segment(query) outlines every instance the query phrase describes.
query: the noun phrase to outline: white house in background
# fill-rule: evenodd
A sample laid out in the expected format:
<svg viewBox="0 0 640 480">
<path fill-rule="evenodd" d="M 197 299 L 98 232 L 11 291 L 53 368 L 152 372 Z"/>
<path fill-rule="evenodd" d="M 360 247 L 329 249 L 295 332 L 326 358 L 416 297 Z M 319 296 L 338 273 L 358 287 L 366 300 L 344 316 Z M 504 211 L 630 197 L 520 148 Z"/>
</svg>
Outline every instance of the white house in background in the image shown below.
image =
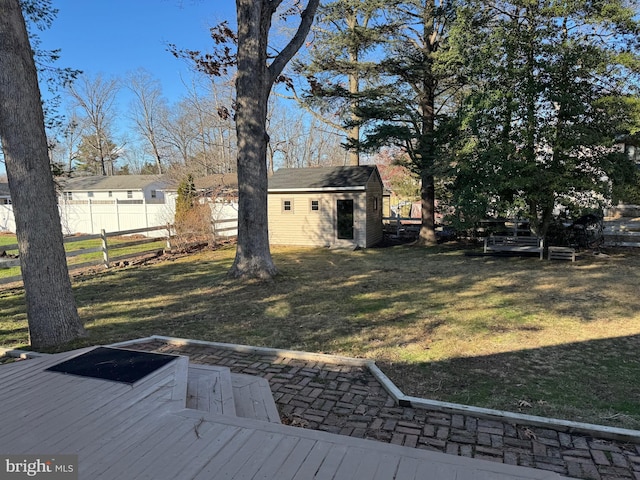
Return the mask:
<svg viewBox="0 0 640 480">
<path fill-rule="evenodd" d="M 118 175 L 114 176 L 90 176 L 58 179 L 61 189 L 60 199 L 62 203 L 73 201 L 117 201 L 121 203 L 165 203 L 167 191 L 176 189 L 167 178 L 159 175 Z"/>
<path fill-rule="evenodd" d="M 166 225 L 173 222 L 175 217 L 175 203 L 177 196 L 177 182 L 169 178 L 156 175 L 127 175 L 125 176 L 93 176 L 57 179 L 58 187 L 58 205 L 63 233 L 67 235 L 80 234 L 95 234 L 103 231 L 112 232 Z M 237 219 L 237 178 L 233 175 L 224 175 L 219 178 L 209 178 L 200 187 L 207 196 L 217 236 L 237 236 L 236 224 L 232 221 Z M 15 220 L 7 183 L 0 183 L 0 232 L 15 232 Z M 150 236 L 163 236 L 164 230 L 146 234 Z"/>
</svg>

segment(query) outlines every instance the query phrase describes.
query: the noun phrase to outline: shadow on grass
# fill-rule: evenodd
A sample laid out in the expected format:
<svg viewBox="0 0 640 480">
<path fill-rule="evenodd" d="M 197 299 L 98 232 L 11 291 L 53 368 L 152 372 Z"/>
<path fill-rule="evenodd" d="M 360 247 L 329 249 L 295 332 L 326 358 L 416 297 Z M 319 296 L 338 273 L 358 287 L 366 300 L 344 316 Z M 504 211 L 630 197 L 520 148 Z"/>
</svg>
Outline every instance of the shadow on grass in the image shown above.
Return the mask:
<svg viewBox="0 0 640 480">
<path fill-rule="evenodd" d="M 406 394 L 509 410 L 521 408 L 527 413 L 556 416 L 599 423 L 636 422 L 640 415 L 632 404 L 640 393 L 633 385 L 632 375 L 639 379 L 640 370 L 630 348 L 621 348 L 619 339 L 602 340 L 615 334 L 635 344 L 640 333 L 640 300 L 636 292 L 640 274 L 640 257 L 619 255 L 605 261 L 551 262 L 527 258 L 468 257 L 460 250 L 444 247 L 432 249 L 395 247 L 351 252 L 322 249 L 273 248 L 273 257 L 281 273 L 272 283 L 245 283 L 225 278 L 233 261 L 234 249 L 226 249 L 135 268 L 112 270 L 74 280 L 74 291 L 81 316 L 90 335 L 63 348 L 69 349 L 96 344 L 106 344 L 155 334 L 220 342 L 329 353 L 375 359 Z M 22 296 L 17 291 L 3 296 L 0 312 L 0 344 L 12 346 L 28 341 Z"/>
<path fill-rule="evenodd" d="M 570 343 L 561 345 L 464 358 L 454 358 L 444 361 L 413 363 L 383 363 L 379 365 L 406 395 L 550 417 L 636 429 L 640 429 L 640 385 L 637 380 L 640 376 L 640 334 L 622 337 Z"/>
</svg>

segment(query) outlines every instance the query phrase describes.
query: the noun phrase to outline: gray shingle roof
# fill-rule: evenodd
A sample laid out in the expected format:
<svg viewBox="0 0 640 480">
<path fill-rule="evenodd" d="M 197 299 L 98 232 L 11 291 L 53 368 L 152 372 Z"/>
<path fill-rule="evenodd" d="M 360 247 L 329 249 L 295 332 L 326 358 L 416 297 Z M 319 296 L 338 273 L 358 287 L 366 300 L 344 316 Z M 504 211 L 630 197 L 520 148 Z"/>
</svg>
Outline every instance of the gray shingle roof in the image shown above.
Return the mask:
<svg viewBox="0 0 640 480">
<path fill-rule="evenodd" d="M 197 190 L 213 190 L 219 188 L 227 188 L 238 189 L 238 181 L 236 173 L 228 173 L 226 174 L 215 174 L 202 177 L 194 178 L 194 183 Z"/>
<path fill-rule="evenodd" d="M 343 166 L 341 167 L 304 168 L 280 169 L 270 178 L 268 187 L 270 191 L 292 189 L 299 190 L 306 189 L 310 190 L 360 188 L 365 187 L 371 176 L 376 170 L 376 166 Z"/>
<path fill-rule="evenodd" d="M 92 176 L 68 178 L 61 179 L 60 182 L 64 191 L 79 191 L 92 190 L 96 191 L 103 190 L 139 190 L 151 184 L 161 183 L 168 184 L 167 180 L 163 176 L 157 175 L 116 175 L 114 176 Z"/>
</svg>

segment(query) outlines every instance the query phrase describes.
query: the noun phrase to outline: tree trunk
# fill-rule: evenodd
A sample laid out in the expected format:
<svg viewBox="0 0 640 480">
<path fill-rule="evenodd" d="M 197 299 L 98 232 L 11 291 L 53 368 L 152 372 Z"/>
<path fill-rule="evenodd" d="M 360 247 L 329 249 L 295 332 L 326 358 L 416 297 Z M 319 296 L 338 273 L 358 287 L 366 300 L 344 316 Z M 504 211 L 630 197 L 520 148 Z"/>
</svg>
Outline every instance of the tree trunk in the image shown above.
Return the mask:
<svg viewBox="0 0 640 480">
<path fill-rule="evenodd" d="M 353 124 L 349 129 L 347 133 L 349 143 L 353 145 L 357 145 L 357 148 L 348 149 L 348 159 L 349 165 L 354 166 L 360 165 L 360 128 L 359 123 L 362 119 L 354 112 L 357 108 L 357 101 L 355 104 L 351 106 L 351 117 L 350 119 Z M 349 75 L 350 93 L 355 96 L 360 92 L 358 73 L 353 73 Z"/>
<path fill-rule="evenodd" d="M 358 106 L 357 100 L 352 100 L 350 118 L 353 125 L 348 130 L 347 134 L 349 143 L 358 147 L 354 149 L 349 149 L 348 154 L 349 165 L 354 166 L 360 165 L 360 123 L 361 119 L 356 113 Z M 360 93 L 360 77 L 356 67 L 349 75 L 349 92 L 353 99 Z M 359 46 L 353 44 L 349 49 L 349 60 L 352 64 L 357 65 L 359 61 Z M 352 34 L 356 33 L 356 29 L 358 25 L 357 14 L 355 11 L 347 20 L 348 27 Z"/>
<path fill-rule="evenodd" d="M 428 173 L 423 170 L 421 176 L 421 226 L 418 239 L 417 244 L 423 246 L 431 246 L 437 244 L 437 238 L 435 234 L 435 193 L 434 176 Z"/>
<path fill-rule="evenodd" d="M 77 312 L 66 262 L 61 225 L 52 175 L 50 170 L 41 99 L 33 56 L 20 6 L 19 0 L 3 0 L 0 15 L 0 105 L 0 135 L 16 222 L 16 228 L 26 300 L 30 342 L 34 348 L 39 348 L 60 345 L 86 333 Z"/>
<path fill-rule="evenodd" d="M 422 85 L 422 94 L 420 102 L 420 106 L 422 117 L 421 138 L 419 139 L 421 190 L 421 226 L 417 244 L 423 246 L 431 246 L 437 243 L 435 232 L 435 185 L 434 172 L 436 159 L 434 138 L 435 128 L 435 95 L 437 80 L 433 72 L 433 55 L 436 49 L 436 38 L 433 27 L 436 9 L 434 0 L 427 0 L 424 5 L 423 16 L 423 31 L 424 59 Z"/>
<path fill-rule="evenodd" d="M 239 190 L 238 221 L 238 242 L 235 260 L 229 274 L 234 277 L 244 277 L 268 279 L 275 275 L 277 270 L 270 255 L 267 210 L 267 171 L 266 158 L 268 139 L 266 131 L 267 105 L 271 86 L 266 57 L 266 42 L 271 18 L 269 13 L 265 11 L 264 1 L 237 0 L 238 30 L 238 70 L 236 82 L 236 127 L 238 147 L 237 170 Z"/>
<path fill-rule="evenodd" d="M 239 190 L 238 223 L 238 240 L 235 260 L 229 272 L 230 277 L 268 279 L 276 275 L 277 271 L 270 254 L 267 211 L 267 147 L 269 139 L 266 130 L 267 108 L 271 88 L 286 64 L 301 47 L 311 26 L 319 0 L 309 0 L 307 7 L 302 13 L 299 27 L 292 39 L 268 65 L 268 39 L 272 17 L 282 0 L 236 0 L 238 31 L 237 77 L 236 82 L 236 126 L 238 150 L 237 167 Z"/>
</svg>

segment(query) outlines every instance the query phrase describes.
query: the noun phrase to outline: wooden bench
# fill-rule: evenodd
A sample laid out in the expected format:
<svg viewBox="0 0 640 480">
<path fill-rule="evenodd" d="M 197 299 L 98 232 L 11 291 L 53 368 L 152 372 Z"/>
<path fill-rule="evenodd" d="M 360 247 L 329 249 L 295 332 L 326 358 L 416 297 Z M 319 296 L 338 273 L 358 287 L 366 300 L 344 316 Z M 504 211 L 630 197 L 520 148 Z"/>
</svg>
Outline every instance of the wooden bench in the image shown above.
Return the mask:
<svg viewBox="0 0 640 480">
<path fill-rule="evenodd" d="M 544 250 L 543 239 L 532 236 L 496 236 L 492 235 L 484 239 L 484 253 L 495 252 L 531 253 L 539 253 L 539 258 L 543 260 Z"/>
<path fill-rule="evenodd" d="M 548 246 L 548 259 L 551 260 L 555 259 L 562 260 L 570 260 L 573 262 L 575 262 L 576 253 L 575 255 L 575 249 L 570 247 L 554 246 Z"/>
</svg>

